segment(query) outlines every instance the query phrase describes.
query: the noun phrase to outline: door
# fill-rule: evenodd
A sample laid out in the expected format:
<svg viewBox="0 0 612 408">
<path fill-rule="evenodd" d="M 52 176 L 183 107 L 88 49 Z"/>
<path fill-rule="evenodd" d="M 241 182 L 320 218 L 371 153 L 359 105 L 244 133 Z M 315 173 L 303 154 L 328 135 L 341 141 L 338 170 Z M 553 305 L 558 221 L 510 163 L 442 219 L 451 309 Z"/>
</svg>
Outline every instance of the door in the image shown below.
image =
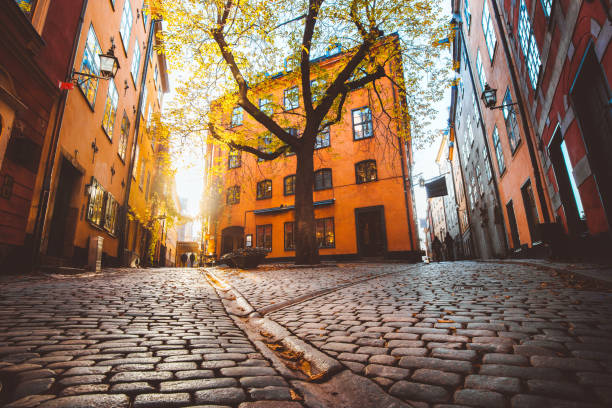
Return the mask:
<svg viewBox="0 0 612 408">
<path fill-rule="evenodd" d="M 526 180 L 528 181 L 521 187 L 521 192 L 528 226 L 531 238 L 532 244 L 536 242 L 540 241 L 539 230 L 538 228 L 539 220 L 537 209 L 532 189 L 530 180 Z"/>
<path fill-rule="evenodd" d="M 234 226 L 225 228 L 222 232 L 222 238 L 221 255 L 228 253 L 240 248 L 244 248 L 244 227 Z"/>
<path fill-rule="evenodd" d="M 513 204 L 511 199 L 506 206 L 509 223 L 510 228 L 512 245 L 513 249 L 516 249 L 520 247 L 520 241 L 517 224 Z"/>
<path fill-rule="evenodd" d="M 357 236 L 357 240 L 358 252 L 360 256 L 368 257 L 383 256 L 387 250 L 385 229 L 384 222 L 384 208 L 381 206 L 374 207 L 355 209 L 356 216 Z"/>
<path fill-rule="evenodd" d="M 62 158 L 62 162 L 59 177 L 58 186 L 56 192 L 53 213 L 50 227 L 49 240 L 47 251 L 47 255 L 69 259 L 73 256 L 74 247 L 73 243 L 78 217 L 78 208 L 71 206 L 73 196 L 80 183 L 81 173 L 66 159 Z"/>
<path fill-rule="evenodd" d="M 572 87 L 571 94 L 574 109 L 578 118 L 586 146 L 589 163 L 597 184 L 601 201 L 608 221 L 608 227 L 612 222 L 612 166 L 612 124 L 612 107 L 610 103 L 611 95 L 608 83 L 591 45 L 585 55 L 581 69 Z"/>
</svg>

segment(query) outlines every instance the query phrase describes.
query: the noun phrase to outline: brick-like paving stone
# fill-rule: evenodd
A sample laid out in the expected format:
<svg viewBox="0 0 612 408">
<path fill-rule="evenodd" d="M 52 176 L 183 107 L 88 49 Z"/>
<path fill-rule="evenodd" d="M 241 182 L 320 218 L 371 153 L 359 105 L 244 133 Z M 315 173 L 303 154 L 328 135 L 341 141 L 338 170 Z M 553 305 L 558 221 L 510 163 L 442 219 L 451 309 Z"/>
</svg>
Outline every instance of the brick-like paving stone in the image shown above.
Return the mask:
<svg viewBox="0 0 612 408">
<path fill-rule="evenodd" d="M 198 405 L 237 406 L 242 403 L 265 403 L 270 399 L 292 402 L 289 385 L 256 349 L 227 313 L 213 288 L 209 285 L 201 272 L 194 269 L 164 269 L 132 270 L 107 270 L 96 275 L 2 277 L 0 281 L 0 380 L 3 384 L 3 391 L 0 395 L 0 406 L 61 408 L 66 407 L 168 407 Z M 297 401 L 288 406 L 302 406 Z"/>
<path fill-rule="evenodd" d="M 585 406 L 608 406 L 611 396 L 612 353 L 608 347 L 612 342 L 612 294 L 564 287 L 563 282 L 551 274 L 528 266 L 470 262 L 455 262 L 415 266 L 394 274 L 382 276 L 271 312 L 267 316 L 338 360 L 354 372 L 371 378 L 393 395 L 415 404 L 442 404 L 478 407 L 517 406 L 553 401 L 550 406 L 577 406 L 579 394 Z M 220 274 L 240 291 L 255 307 L 264 308 L 277 302 L 279 294 L 299 296 L 339 283 L 342 268 L 321 269 L 259 271 L 239 276 L 233 270 L 226 270 Z M 399 264 L 368 264 L 362 275 L 373 274 L 373 268 L 380 268 L 379 273 L 403 269 Z M 354 279 L 358 267 L 351 266 L 346 279 Z M 295 287 L 289 283 L 295 277 L 298 283 Z"/>
</svg>

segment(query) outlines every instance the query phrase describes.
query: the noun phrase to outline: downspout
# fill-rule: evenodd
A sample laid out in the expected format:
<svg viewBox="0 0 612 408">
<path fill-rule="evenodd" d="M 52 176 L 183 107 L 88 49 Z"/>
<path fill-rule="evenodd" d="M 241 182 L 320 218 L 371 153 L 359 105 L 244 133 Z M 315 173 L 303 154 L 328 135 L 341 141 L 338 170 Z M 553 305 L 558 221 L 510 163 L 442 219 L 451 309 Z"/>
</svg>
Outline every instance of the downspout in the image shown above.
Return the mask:
<svg viewBox="0 0 612 408">
<path fill-rule="evenodd" d="M 155 19 L 151 19 L 150 29 L 141 81 L 138 102 L 138 108 L 136 114 L 135 126 L 133 143 L 127 177 L 126 190 L 123 204 L 121 208 L 121 221 L 120 226 L 121 230 L 119 234 L 120 239 L 119 246 L 119 251 L 118 255 L 121 262 L 125 248 L 127 229 L 127 219 L 128 205 L 132 182 L 132 176 L 135 164 L 134 162 L 136 149 L 138 142 L 143 102 L 144 91 L 146 84 L 146 80 L 148 71 L 148 67 L 151 56 L 155 24 L 161 20 Z"/>
<path fill-rule="evenodd" d="M 60 98 L 58 110 L 55 116 L 50 147 L 45 164 L 45 169 L 42 187 L 39 198 L 39 204 L 33 231 L 32 266 L 38 266 L 40 262 L 40 252 L 42 244 L 42 236 L 46 224 L 51 185 L 59 141 L 68 95 L 68 90 L 63 90 Z M 88 4 L 88 0 L 83 0 L 82 8 L 77 27 L 67 71 L 66 73 L 65 82 L 71 82 L 79 43 L 80 41 L 84 19 Z"/>
<path fill-rule="evenodd" d="M 499 29 L 501 33 L 502 44 L 506 55 L 506 60 L 511 77 L 514 90 L 518 100 L 518 105 L 520 112 L 521 120 L 526 137 L 525 137 L 529 153 L 531 163 L 534 170 L 534 176 L 542 213 L 546 223 L 550 223 L 550 217 L 545 197 L 540 173 L 532 138 L 530 137 L 529 124 L 527 120 L 527 114 L 524 107 L 524 99 L 518 83 L 515 67 L 511 62 L 512 58 L 508 44 L 507 39 L 498 5 L 496 0 L 492 0 L 493 7 L 496 20 Z M 533 237 L 531 237 L 533 242 Z"/>
<path fill-rule="evenodd" d="M 499 193 L 497 182 L 493 169 L 489 147 L 481 109 L 480 104 L 477 102 L 477 109 L 480 122 L 482 125 L 482 132 L 484 139 L 484 144 L 487 154 L 487 161 L 492 172 L 492 178 L 495 194 L 496 201 L 500 207 L 499 211 L 503 211 L 501 207 L 502 203 Z M 468 69 L 472 86 L 472 91 L 474 95 L 478 95 L 475 84 L 473 71 L 469 60 L 467 60 L 466 65 Z M 502 218 L 501 224 L 503 232 L 503 242 L 506 253 L 508 251 L 508 241 L 505 223 Z M 463 32 L 462 30 L 457 30 L 460 32 L 461 46 L 464 48 L 466 57 L 469 56 Z"/>
</svg>

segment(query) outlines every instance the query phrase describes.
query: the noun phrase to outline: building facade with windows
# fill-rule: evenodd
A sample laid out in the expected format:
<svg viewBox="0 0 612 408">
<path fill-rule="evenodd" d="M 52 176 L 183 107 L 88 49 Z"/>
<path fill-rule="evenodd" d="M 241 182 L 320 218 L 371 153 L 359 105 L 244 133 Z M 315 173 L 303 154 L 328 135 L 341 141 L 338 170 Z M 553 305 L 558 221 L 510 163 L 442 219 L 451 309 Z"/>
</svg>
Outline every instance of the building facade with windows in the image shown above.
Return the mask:
<svg viewBox="0 0 612 408">
<path fill-rule="evenodd" d="M 473 226 L 495 224 L 496 237 L 494 248 L 487 249 L 481 244 L 481 257 L 496 256 L 532 256 L 543 253 L 543 233 L 553 220 L 551 202 L 545 186 L 543 161 L 537 152 L 538 142 L 529 118 L 524 114 L 522 96 L 526 90 L 535 88 L 540 61 L 533 35 L 533 27 L 524 12 L 515 24 L 512 36 L 507 37 L 505 31 L 501 30 L 499 10 L 506 6 L 516 3 L 516 12 L 524 5 L 524 0 L 516 2 L 502 2 L 494 0 L 462 0 L 453 2 L 457 29 L 455 57 L 461 78 L 456 99 L 455 124 L 457 129 L 459 151 L 463 166 L 467 194 L 470 205 Z M 509 51 L 510 44 L 519 47 L 525 62 L 523 69 L 525 76 L 518 82 L 512 72 L 515 63 Z M 460 115 L 467 104 L 472 105 L 474 122 Z M 496 91 L 496 101 L 487 104 L 482 94 L 489 90 Z M 477 149 L 464 148 L 465 143 L 471 145 L 483 135 L 485 139 Z M 464 96 L 466 87 L 471 88 L 473 101 L 466 103 Z M 483 236 L 476 238 L 478 242 L 489 241 Z M 470 130 L 478 133 L 475 139 L 470 137 Z M 479 163 L 473 162 L 472 155 L 478 156 Z M 491 186 L 490 191 L 495 194 L 486 194 L 487 185 Z M 534 2 L 540 7 L 544 4 L 538 0 Z M 468 137 L 464 140 L 459 140 L 465 133 Z M 467 132 L 462 132 L 461 127 L 467 127 Z"/>
<path fill-rule="evenodd" d="M 411 144 L 398 137 L 397 128 L 385 125 L 383 110 L 392 111 L 400 98 L 390 81 L 383 79 L 379 85 L 386 105 L 381 106 L 364 87 L 353 91 L 346 97 L 345 113 L 339 122 L 321 130 L 317 138 L 314 156 L 315 178 L 313 193 L 316 223 L 316 234 L 322 258 L 351 259 L 362 257 L 382 257 L 421 260 L 410 184 Z M 220 255 L 242 247 L 262 247 L 270 250 L 267 260 L 290 260 L 295 257 L 294 220 L 294 206 L 296 158 L 290 151 L 273 161 L 262 161 L 250 154 L 230 150 L 225 145 L 210 143 L 207 150 L 204 225 L 204 245 L 206 253 Z M 299 134 L 301 126 L 299 113 L 304 106 L 298 76 L 289 72 L 273 77 L 265 82 L 265 90 L 253 88 L 254 103 L 280 121 L 286 120 L 288 129 Z M 264 150 L 274 143 L 271 136 L 239 107 L 226 112 L 224 127 L 257 135 L 259 148 Z M 341 53 L 317 59 L 317 72 L 333 71 L 341 61 Z M 315 90 L 319 85 L 314 73 L 312 80 Z"/>
<path fill-rule="evenodd" d="M 609 160 L 612 155 L 612 112 L 610 105 L 612 98 L 611 86 L 612 74 L 612 2 L 608 0 L 593 1 L 577 0 L 522 0 L 499 4 L 499 14 L 502 30 L 501 35 L 505 36 L 511 61 L 512 72 L 519 84 L 524 114 L 534 131 L 537 156 L 544 170 L 544 188 L 551 198 L 552 220 L 557 225 L 550 233 L 557 236 L 566 234 L 565 245 L 561 245 L 560 255 L 575 254 L 591 258 L 605 256 L 611 244 L 610 229 L 612 222 L 612 167 Z"/>
<path fill-rule="evenodd" d="M 80 32 L 76 36 L 76 51 L 73 66 L 74 71 L 96 75 L 100 73 L 99 54 L 113 48 L 120 66 L 115 77 L 108 80 L 82 77 L 77 80 L 75 87 L 66 94 L 63 116 L 59 122 L 56 146 L 49 158 L 45 178 L 49 184 L 41 186 L 39 193 L 43 198 L 34 224 L 39 231 L 41 263 L 81 267 L 86 264 L 89 243 L 92 238 L 103 237 L 102 265 L 131 264 L 121 247 L 130 248 L 127 211 L 132 207 L 142 208 L 150 193 L 155 166 L 153 152 L 155 148 L 150 135 L 152 115 L 161 109 L 161 96 L 168 88 L 165 59 L 154 50 L 155 32 L 161 28 L 159 21 L 153 21 L 144 0 L 110 0 L 106 1 L 88 1 L 82 16 L 83 22 Z M 145 234 L 140 232 L 135 241 Z"/>
<path fill-rule="evenodd" d="M 35 221 L 40 197 L 39 193 L 44 181 L 44 171 L 57 127 L 63 100 L 57 81 L 64 81 L 70 74 L 76 34 L 79 30 L 79 18 L 84 1 L 56 0 L 0 0 L 0 15 L 0 274 L 20 271 L 31 267 L 35 245 Z"/>
</svg>

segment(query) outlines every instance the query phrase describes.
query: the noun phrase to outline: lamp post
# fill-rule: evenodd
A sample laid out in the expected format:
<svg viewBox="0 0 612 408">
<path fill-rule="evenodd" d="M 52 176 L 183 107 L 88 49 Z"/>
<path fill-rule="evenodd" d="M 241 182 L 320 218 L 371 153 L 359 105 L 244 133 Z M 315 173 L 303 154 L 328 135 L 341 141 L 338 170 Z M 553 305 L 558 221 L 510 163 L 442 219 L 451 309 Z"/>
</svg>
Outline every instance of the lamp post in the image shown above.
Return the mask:
<svg viewBox="0 0 612 408">
<path fill-rule="evenodd" d="M 482 99 L 486 107 L 491 110 L 507 108 L 515 113 L 516 113 L 511 107 L 518 104 L 517 102 L 495 106 L 497 103 L 497 89 L 491 88 L 489 84 L 485 83 L 484 89 L 481 95 L 481 99 Z"/>
</svg>

